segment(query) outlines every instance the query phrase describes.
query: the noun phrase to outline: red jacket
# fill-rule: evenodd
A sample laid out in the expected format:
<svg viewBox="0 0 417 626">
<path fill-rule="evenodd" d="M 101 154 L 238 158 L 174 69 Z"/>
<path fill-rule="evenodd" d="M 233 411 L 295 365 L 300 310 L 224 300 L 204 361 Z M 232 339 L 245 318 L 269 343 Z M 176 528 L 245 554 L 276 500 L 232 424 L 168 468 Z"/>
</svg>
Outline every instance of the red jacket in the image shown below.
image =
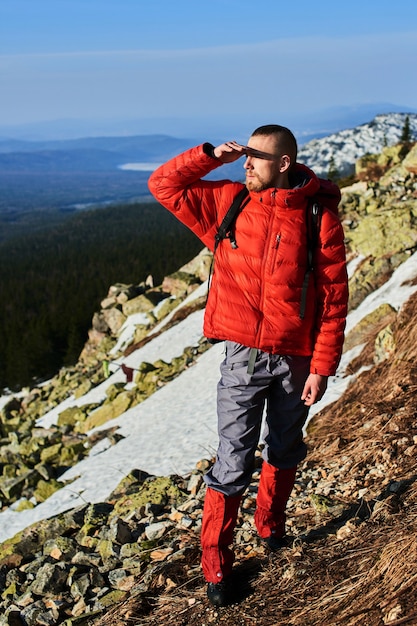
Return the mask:
<svg viewBox="0 0 417 626">
<path fill-rule="evenodd" d="M 251 192 L 249 202 L 237 218 L 235 229 L 237 249 L 233 249 L 227 239 L 221 242 L 216 251 L 213 276 L 205 313 L 204 332 L 206 337 L 219 340 L 230 340 L 274 354 L 312 356 L 311 372 L 326 376 L 334 374 L 340 359 L 343 344 L 348 292 L 343 230 L 339 218 L 331 211 L 324 208 L 315 253 L 314 278 L 309 281 L 305 317 L 300 319 L 300 307 L 302 288 L 307 266 L 307 198 L 317 192 L 320 184 L 314 173 L 303 165 L 297 164 L 296 173 L 304 179 L 303 186 L 290 189 L 272 188 L 259 192 Z M 236 195 L 243 185 L 229 180 L 211 181 L 201 179 L 222 163 L 205 153 L 203 145 L 191 149 L 167 162 L 156 170 L 149 179 L 149 188 L 154 197 L 197 235 L 209 249 L 213 250 L 217 229 Z"/>
</svg>

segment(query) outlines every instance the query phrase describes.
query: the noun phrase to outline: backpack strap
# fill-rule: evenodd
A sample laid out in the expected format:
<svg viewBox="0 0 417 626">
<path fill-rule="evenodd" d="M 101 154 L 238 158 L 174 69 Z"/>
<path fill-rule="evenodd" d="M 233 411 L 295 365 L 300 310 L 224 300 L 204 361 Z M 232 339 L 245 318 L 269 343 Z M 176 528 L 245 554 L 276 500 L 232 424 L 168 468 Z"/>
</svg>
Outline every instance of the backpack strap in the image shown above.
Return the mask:
<svg viewBox="0 0 417 626">
<path fill-rule="evenodd" d="M 317 245 L 318 235 L 322 208 L 319 202 L 314 198 L 309 198 L 306 212 L 307 232 L 307 269 L 304 278 L 301 295 L 300 310 L 299 317 L 304 320 L 307 301 L 307 293 L 310 276 L 314 269 L 314 265 L 313 261 L 314 257 L 314 251 Z"/>
<path fill-rule="evenodd" d="M 226 238 L 230 239 L 232 248 L 237 248 L 236 238 L 235 240 L 233 225 L 239 213 L 249 201 L 249 192 L 247 188 L 243 187 L 234 198 L 232 203 L 224 217 L 216 233 L 214 247 L 209 272 L 208 281 L 207 300 L 209 294 L 216 250 L 220 242 Z"/>
<path fill-rule="evenodd" d="M 235 239 L 233 227 L 236 219 L 238 215 L 244 207 L 249 201 L 249 190 L 244 186 L 235 197 L 232 203 L 222 221 L 215 236 L 214 254 L 220 242 L 221 241 L 226 238 L 230 239 L 232 248 L 236 248 L 238 247 Z"/>
</svg>

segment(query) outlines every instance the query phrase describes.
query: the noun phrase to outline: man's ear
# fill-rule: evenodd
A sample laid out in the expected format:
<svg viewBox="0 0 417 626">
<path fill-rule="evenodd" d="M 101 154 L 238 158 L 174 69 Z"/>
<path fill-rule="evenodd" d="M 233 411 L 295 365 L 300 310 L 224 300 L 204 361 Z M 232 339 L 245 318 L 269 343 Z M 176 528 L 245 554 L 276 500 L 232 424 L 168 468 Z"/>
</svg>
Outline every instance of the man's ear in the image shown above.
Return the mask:
<svg viewBox="0 0 417 626">
<path fill-rule="evenodd" d="M 287 172 L 291 165 L 291 159 L 289 155 L 282 155 L 280 161 L 280 172 L 282 173 Z"/>
</svg>

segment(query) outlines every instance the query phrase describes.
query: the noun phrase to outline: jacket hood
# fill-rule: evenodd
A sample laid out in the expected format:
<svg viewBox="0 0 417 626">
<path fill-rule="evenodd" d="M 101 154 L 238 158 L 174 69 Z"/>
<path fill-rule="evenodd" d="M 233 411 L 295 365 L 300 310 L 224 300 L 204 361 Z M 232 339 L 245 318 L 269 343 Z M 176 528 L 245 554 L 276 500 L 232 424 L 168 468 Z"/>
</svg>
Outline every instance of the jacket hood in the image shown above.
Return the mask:
<svg viewBox="0 0 417 626">
<path fill-rule="evenodd" d="M 318 189 L 320 185 L 319 180 L 315 173 L 311 169 L 304 165 L 299 163 L 295 163 L 294 170 L 290 173 L 289 178 L 290 185 L 292 189 L 298 189 L 307 187 L 309 184 L 311 188 L 312 187 L 317 186 L 317 189 L 313 193 Z"/>
<path fill-rule="evenodd" d="M 296 163 L 293 171 L 289 177 L 290 188 L 276 188 L 272 187 L 258 192 L 251 192 L 250 195 L 265 204 L 276 203 L 271 198 L 280 198 L 287 207 L 291 207 L 298 206 L 302 198 L 315 196 L 320 188 L 320 181 L 313 171 L 303 164 Z"/>
</svg>

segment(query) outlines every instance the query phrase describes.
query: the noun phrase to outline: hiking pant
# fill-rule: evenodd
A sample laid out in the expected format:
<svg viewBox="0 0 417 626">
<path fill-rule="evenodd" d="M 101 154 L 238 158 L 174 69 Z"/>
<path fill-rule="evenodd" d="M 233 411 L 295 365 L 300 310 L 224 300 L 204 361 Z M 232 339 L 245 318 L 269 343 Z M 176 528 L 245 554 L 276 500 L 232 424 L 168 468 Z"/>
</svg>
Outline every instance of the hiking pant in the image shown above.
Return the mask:
<svg viewBox="0 0 417 626">
<path fill-rule="evenodd" d="M 265 461 L 276 468 L 287 469 L 295 466 L 306 457 L 306 448 L 303 438 L 303 428 L 309 411 L 300 397 L 309 374 L 310 358 L 301 356 L 280 356 L 258 351 L 253 374 L 247 372 L 251 349 L 233 342 L 225 342 L 226 355 L 221 367 L 221 377 L 217 391 L 217 403 L 219 444 L 214 465 L 205 476 L 206 485 L 228 496 L 241 495 L 250 483 L 254 467 L 254 456 L 260 439 L 264 410 L 266 406 L 264 436 L 265 445 L 262 454 Z"/>
<path fill-rule="evenodd" d="M 253 373 L 248 372 L 251 349 L 232 342 L 226 342 L 226 357 L 221 366 L 221 379 L 218 386 L 218 422 L 219 444 L 215 463 L 204 478 L 208 487 L 204 505 L 201 536 L 203 574 L 208 582 L 218 582 L 230 574 L 234 558 L 233 552 L 229 547 L 232 542 L 241 497 L 251 480 L 254 467 L 254 455 L 259 442 L 265 405 L 266 407 L 263 456 L 264 460 L 260 477 L 255 515 L 255 522 L 259 535 L 264 538 L 273 535 L 279 537 L 285 534 L 285 508 L 294 484 L 297 464 L 306 457 L 306 447 L 303 441 L 303 428 L 309 411 L 301 400 L 302 391 L 309 372 L 310 358 L 272 355 L 258 351 Z"/>
</svg>

